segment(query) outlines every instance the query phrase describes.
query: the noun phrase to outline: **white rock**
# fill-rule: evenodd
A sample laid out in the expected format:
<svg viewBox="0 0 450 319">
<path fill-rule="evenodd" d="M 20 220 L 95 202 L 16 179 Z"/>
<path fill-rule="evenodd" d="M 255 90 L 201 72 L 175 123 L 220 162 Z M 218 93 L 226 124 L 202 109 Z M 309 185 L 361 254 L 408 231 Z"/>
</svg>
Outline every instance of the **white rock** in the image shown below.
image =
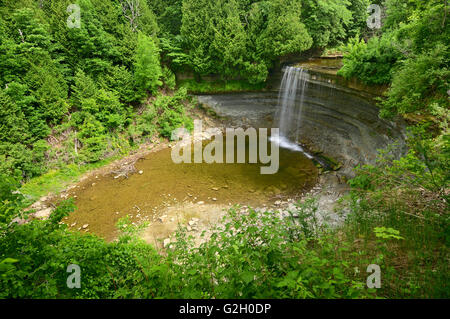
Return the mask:
<svg viewBox="0 0 450 319">
<path fill-rule="evenodd" d="M 52 208 L 47 208 L 42 210 L 41 210 L 35 213 L 34 214 L 34 215 L 36 218 L 40 218 L 44 219 L 49 217 L 52 211 Z"/>
<path fill-rule="evenodd" d="M 89 225 L 90 224 L 85 224 L 81 227 L 84 229 L 86 229 Z"/>
<path fill-rule="evenodd" d="M 41 201 L 38 201 L 36 202 L 32 205 L 31 206 L 32 209 L 40 210 L 46 207 Z"/>
<path fill-rule="evenodd" d="M 26 221 L 25 219 L 22 219 L 18 217 L 15 218 L 11 221 L 14 223 L 18 223 L 20 225 L 24 224 Z"/>
<path fill-rule="evenodd" d="M 164 238 L 163 244 L 164 249 L 165 248 L 169 245 L 171 241 L 170 238 L 166 238 L 165 240 Z"/>
</svg>

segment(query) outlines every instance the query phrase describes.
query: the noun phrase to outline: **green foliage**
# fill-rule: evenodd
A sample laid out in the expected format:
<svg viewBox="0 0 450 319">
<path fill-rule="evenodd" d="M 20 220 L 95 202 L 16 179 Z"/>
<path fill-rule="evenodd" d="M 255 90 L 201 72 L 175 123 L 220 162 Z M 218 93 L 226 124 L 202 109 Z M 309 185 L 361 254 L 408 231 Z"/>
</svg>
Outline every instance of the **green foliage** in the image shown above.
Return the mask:
<svg viewBox="0 0 450 319">
<path fill-rule="evenodd" d="M 178 35 L 180 32 L 183 14 L 182 9 L 182 0 L 151 0 L 153 1 L 148 1 L 149 5 L 157 17 L 158 23 L 162 31 L 165 35 L 170 34 Z"/>
<path fill-rule="evenodd" d="M 167 88 L 171 89 L 169 90 L 174 90 L 176 85 L 176 79 L 175 75 L 169 68 L 165 67 L 164 67 L 162 71 L 162 75 L 163 81 Z"/>
<path fill-rule="evenodd" d="M 308 49 L 312 46 L 312 40 L 308 34 L 307 30 L 300 17 L 302 13 L 302 7 L 300 2 L 296 1 L 287 1 L 276 0 L 269 2 L 268 7 L 260 7 L 261 12 L 254 12 L 255 16 L 251 21 L 259 27 L 262 23 L 261 19 L 265 20 L 266 28 L 262 31 L 261 35 L 256 37 L 257 49 L 264 51 L 263 56 L 267 59 L 267 63 L 275 57 L 298 53 L 302 52 Z M 268 16 L 264 17 L 264 11 Z"/>
<path fill-rule="evenodd" d="M 19 105 L 12 100 L 9 96 L 9 89 L 4 91 L 0 90 L 0 157 L 0 171 L 9 173 L 16 176 L 29 177 L 41 174 L 41 164 L 45 157 L 46 146 L 44 142 L 37 140 L 31 136 L 28 123 Z"/>
<path fill-rule="evenodd" d="M 20 184 L 12 177 L 0 174 L 0 236 L 4 235 L 4 231 L 10 227 L 10 224 L 14 218 L 20 215 L 22 206 L 23 196 L 16 190 L 19 188 Z"/>
<path fill-rule="evenodd" d="M 386 93 L 386 99 L 381 104 L 382 109 L 381 115 L 387 117 L 397 114 L 418 113 L 429 114 L 432 109 L 431 105 L 437 104 L 443 107 L 449 107 L 448 94 L 447 95 L 449 72 L 448 65 L 450 58 L 448 46 L 438 45 L 433 49 L 403 62 L 400 69 L 394 76 L 391 87 Z"/>
<path fill-rule="evenodd" d="M 0 236 L 0 288 L 2 298 L 237 298 L 361 298 L 384 297 L 449 297 L 444 284 L 448 278 L 443 250 L 436 250 L 435 242 L 441 240 L 440 225 L 427 219 L 437 217 L 426 214 L 424 224 L 413 223 L 414 218 L 391 206 L 368 207 L 369 197 L 360 198 L 353 202 L 344 228 L 332 230 L 317 221 L 317 203 L 313 198 L 298 204 L 291 212 L 291 218 L 280 218 L 273 212 L 257 212 L 251 209 L 245 215 L 232 208 L 221 224 L 212 231 L 210 238 L 198 246 L 183 227 L 176 232 L 176 241 L 163 253 L 158 253 L 154 248 L 137 239 L 145 224 L 133 228 L 128 218 L 121 219 L 118 224 L 121 234 L 118 241 L 108 243 L 92 235 L 69 232 L 60 222 L 73 208 L 72 202 L 63 202 L 47 221 L 34 220 L 22 225 L 12 224 L 7 228 L 1 227 L 4 236 Z M 384 283 L 381 289 L 375 291 L 365 288 L 366 271 L 359 271 L 374 263 L 380 265 Z M 79 264 L 82 270 L 82 289 L 68 289 L 66 285 L 67 274 L 66 269 L 69 264 Z M 3 198 L 7 198 L 15 206 L 21 197 L 16 197 L 12 184 L 0 183 Z M 397 261 L 406 254 L 411 259 L 406 265 Z M 399 271 L 407 276 L 399 276 Z"/>
<path fill-rule="evenodd" d="M 160 94 L 156 96 L 152 103 L 147 105 L 140 116 L 136 118 L 135 123 L 129 129 L 130 138 L 135 141 L 144 138 L 152 137 L 157 131 L 163 137 L 171 139 L 172 131 L 180 127 L 184 127 L 189 130 L 192 130 L 193 126 L 192 119 L 188 117 L 186 112 L 190 101 L 185 88 L 181 88 L 171 95 L 164 95 Z"/>
<path fill-rule="evenodd" d="M 95 117 L 89 114 L 85 118 L 78 135 L 81 143 L 84 146 L 80 155 L 82 160 L 88 162 L 94 162 L 100 160 L 103 156 L 106 149 L 106 142 L 105 129 L 101 122 L 95 119 Z"/>
<path fill-rule="evenodd" d="M 362 285 L 349 268 L 344 256 L 345 249 L 335 249 L 335 243 L 332 238 L 332 233 L 321 232 L 319 237 L 305 238 L 302 229 L 293 219 L 280 219 L 268 212 L 258 213 L 250 209 L 248 214 L 239 214 L 231 210 L 225 220 L 224 226 L 215 230 L 208 241 L 197 248 L 192 248 L 192 243 L 183 232 L 178 232 L 177 241 L 169 256 L 182 263 L 183 270 L 180 275 L 184 277 L 181 297 L 188 298 L 266 298 L 353 298 L 367 294 L 364 290 L 356 288 Z"/>
<path fill-rule="evenodd" d="M 392 147 L 381 153 L 376 165 L 368 165 L 358 169 L 356 177 L 349 182 L 352 187 L 352 213 L 347 219 L 347 230 L 351 237 L 365 237 L 369 242 L 373 231 L 378 240 L 377 248 L 379 256 L 390 263 L 388 277 L 395 289 L 392 293 L 397 296 L 412 296 L 446 298 L 449 292 L 442 285 L 448 278 L 448 267 L 445 256 L 448 256 L 450 240 L 449 233 L 450 228 L 448 196 L 448 189 L 450 181 L 449 143 L 448 132 L 433 139 L 423 126 L 412 129 L 408 142 L 408 152 L 396 160 L 398 150 Z M 408 276 L 402 281 L 397 280 L 393 269 L 399 269 Z M 399 242 L 393 243 L 389 239 L 403 239 Z"/>
<path fill-rule="evenodd" d="M 351 185 L 363 190 L 378 189 L 391 190 L 404 187 L 408 185 L 411 191 L 416 187 L 443 195 L 444 194 L 450 180 L 449 170 L 450 164 L 448 157 L 448 134 L 434 138 L 430 137 L 429 133 L 425 133 L 425 127 L 416 127 L 410 129 L 410 136 L 408 140 L 408 152 L 396 160 L 396 154 L 400 153 L 395 144 L 380 153 L 377 166 L 368 165 L 359 170 L 359 175 L 351 181 Z M 429 207 L 434 207 L 431 203 Z"/>
<path fill-rule="evenodd" d="M 372 38 L 367 43 L 356 41 L 350 44 L 340 74 L 349 77 L 357 77 L 368 83 L 391 84 L 380 104 L 380 116 L 391 117 L 399 114 L 414 121 L 416 126 L 410 128 L 406 147 L 392 146 L 381 152 L 376 165 L 367 165 L 358 169 L 356 177 L 348 182 L 352 187 L 351 202 L 352 212 L 347 219 L 348 237 L 376 247 L 377 260 L 385 262 L 384 281 L 389 280 L 392 290 L 391 295 L 399 297 L 448 298 L 449 290 L 441 284 L 448 281 L 449 227 L 449 201 L 448 190 L 450 178 L 448 83 L 448 68 L 449 58 L 448 49 L 449 29 L 443 1 L 419 1 L 387 0 L 387 16 L 384 22 L 381 38 Z M 397 280 L 399 269 L 403 275 L 401 280 Z M 391 239 L 403 239 L 394 243 Z"/>
<path fill-rule="evenodd" d="M 78 0 L 82 10 L 81 28 L 68 28 L 66 24 L 69 0 L 45 1 L 17 0 L 0 2 L 0 298 L 293 298 L 448 297 L 449 196 L 450 151 L 448 97 L 449 28 L 443 0 L 386 0 L 387 15 L 380 35 L 365 42 L 358 35 L 366 35 L 366 0 L 219 0 L 171 0 L 139 1 L 140 15 L 130 21 L 118 1 Z M 319 222 L 317 201 L 308 199 L 289 212 L 291 217 L 280 219 L 272 212 L 257 212 L 249 208 L 249 214 L 240 214 L 233 208 L 209 239 L 197 247 L 184 229 L 177 231 L 177 241 L 162 254 L 138 239 L 140 228 L 133 227 L 127 218 L 117 224 L 122 234 L 116 242 L 108 243 L 94 236 L 68 231 L 62 220 L 75 209 L 72 202 L 62 202 L 47 220 L 30 220 L 22 209 L 41 195 L 59 190 L 88 169 L 105 163 L 104 158 L 127 152 L 134 144 L 151 138 L 157 134 L 168 138 L 177 127 L 192 129 L 187 92 L 217 92 L 261 89 L 271 69 L 285 56 L 299 56 L 307 50 L 337 45 L 354 36 L 347 48 L 341 73 L 344 77 L 358 77 L 368 84 L 391 84 L 381 104 L 381 115 L 426 115 L 426 125 L 413 128 L 402 156 L 395 157 L 401 151 L 390 148 L 382 152 L 377 164 L 358 168 L 356 177 L 349 182 L 352 188 L 347 204 L 350 211 L 343 226 L 332 231 Z M 380 264 L 386 285 L 376 292 L 364 288 L 365 268 L 372 263 Z M 222 78 L 217 82 L 181 81 L 177 92 L 174 71 L 193 71 L 197 80 L 206 75 L 219 74 Z M 79 264 L 82 269 L 82 289 L 69 289 L 66 284 L 68 264 Z M 18 191 L 21 181 L 40 175 L 50 168 L 59 168 L 32 180 Z"/>
<path fill-rule="evenodd" d="M 66 24 L 68 0 L 54 2 L 44 1 L 39 6 L 29 1 L 21 0 L 16 3 L 0 4 L 1 31 L 0 58 L 0 115 L 2 119 L 0 133 L 0 172 L 22 175 L 24 180 L 37 176 L 52 168 L 62 167 L 71 163 L 92 163 L 109 156 L 127 152 L 133 145 L 139 131 L 135 130 L 133 139 L 127 140 L 133 122 L 143 122 L 143 119 L 136 119 L 136 108 L 147 94 L 155 94 L 163 79 L 169 89 L 175 89 L 175 75 L 166 68 L 163 75 L 160 63 L 157 19 L 144 0 L 139 2 L 139 15 L 133 20 L 129 19 L 131 12 L 124 13 L 120 4 L 95 0 L 81 0 L 77 2 L 83 11 L 81 28 L 68 28 Z M 188 122 L 185 114 L 180 124 L 177 111 L 171 115 L 169 111 L 162 121 L 166 130 Z M 160 128 L 155 119 L 145 125 L 154 125 L 155 130 L 140 130 L 144 134 L 153 135 Z"/>
<path fill-rule="evenodd" d="M 0 110 L 0 142 L 6 142 L 17 143 L 26 142 L 29 138 L 28 124 L 22 111 L 20 107 L 7 95 L 5 91 L 1 90 L 0 93 L 0 102 L 2 106 Z"/>
<path fill-rule="evenodd" d="M 386 84 L 390 83 L 395 72 L 396 63 L 401 59 L 401 54 L 392 43 L 392 38 L 385 36 L 381 38 L 374 37 L 370 39 L 367 45 L 363 40 L 359 40 L 358 37 L 351 39 L 344 49 L 345 54 L 343 62 L 344 66 L 339 70 L 338 74 L 348 78 L 357 77 L 367 84 Z"/>
<path fill-rule="evenodd" d="M 229 92 L 252 91 L 260 91 L 264 89 L 264 84 L 253 84 L 243 81 L 235 80 L 213 81 L 202 81 L 198 82 L 193 79 L 189 79 L 185 80 L 180 80 L 177 85 L 181 88 L 185 88 L 189 93 L 196 94 L 203 94 L 220 93 Z"/>
<path fill-rule="evenodd" d="M 357 36 L 359 34 L 365 34 L 367 30 L 367 24 L 368 12 L 367 8 L 368 8 L 370 4 L 375 3 L 375 2 L 368 0 L 350 0 L 351 5 L 347 8 L 352 12 L 352 22 L 347 25 L 347 37 L 350 38 Z"/>
<path fill-rule="evenodd" d="M 110 90 L 116 92 L 119 98 L 120 102 L 125 103 L 132 103 L 139 102 L 142 97 L 137 88 L 135 80 L 134 75 L 131 71 L 124 66 L 114 66 L 105 74 L 99 79 L 99 83 L 102 88 Z"/>
<path fill-rule="evenodd" d="M 243 51 L 245 48 L 245 34 L 244 29 L 239 19 L 238 5 L 236 1 L 232 1 L 222 0 L 218 1 L 204 0 L 199 1 L 185 0 L 183 3 L 183 15 L 181 33 L 189 50 L 189 65 L 198 73 L 204 75 L 211 73 L 223 73 L 230 76 L 231 69 L 224 66 L 230 66 L 237 65 L 237 60 L 242 59 Z"/>
<path fill-rule="evenodd" d="M 177 86 L 174 71 L 195 71 L 196 82 L 179 83 L 191 92 L 258 90 L 262 88 L 270 71 L 282 56 L 300 54 L 311 47 L 334 43 L 360 27 L 349 28 L 348 21 L 362 21 L 363 0 L 354 0 L 340 4 L 336 2 L 289 0 L 240 1 L 234 0 L 201 0 L 139 1 L 139 14 L 134 15 L 126 4 L 96 0 L 78 0 L 82 13 L 81 28 L 67 28 L 69 0 L 32 2 L 28 0 L 0 3 L 0 78 L 1 96 L 0 115 L 8 118 L 2 123 L 5 136 L 0 143 L 0 172 L 21 174 L 24 181 L 59 165 L 96 161 L 134 146 L 134 140 L 144 140 L 162 128 L 161 136 L 168 136 L 171 128 L 190 125 L 186 117 L 177 107 L 160 107 L 161 113 L 144 112 L 145 119 L 135 115 L 139 105 L 148 94 L 156 96 L 158 88 L 164 84 L 171 92 Z M 212 73 L 221 75 L 217 83 L 202 83 L 199 78 Z"/>
<path fill-rule="evenodd" d="M 302 0 L 303 8 L 302 18 L 313 40 L 315 47 L 325 48 L 327 46 L 333 46 L 337 44 L 341 41 L 345 40 L 347 34 L 346 31 L 352 19 L 352 13 L 348 8 L 353 4 L 349 1 L 345 0 Z"/>
<path fill-rule="evenodd" d="M 184 0 L 182 10 L 181 38 L 167 36 L 163 42 L 167 58 L 179 67 L 186 66 L 192 69 L 199 75 L 220 74 L 224 79 L 241 78 L 253 84 L 265 82 L 270 69 L 279 58 L 288 55 L 297 55 L 313 47 L 323 47 L 336 44 L 347 37 L 347 28 L 354 17 L 360 25 L 364 15 L 361 11 L 362 1 L 321 1 L 316 0 L 306 1 L 292 0 L 286 1 L 276 0 L 239 2 L 234 0 L 224 0 L 218 1 L 204 0 L 200 1 Z M 350 32 L 359 30 L 359 25 Z"/>
<path fill-rule="evenodd" d="M 449 75 L 448 66 L 450 59 L 448 45 L 450 38 L 449 26 L 446 15 L 443 1 L 418 1 L 390 0 L 385 3 L 387 16 L 383 23 L 383 34 L 379 37 L 375 37 L 368 40 L 367 44 L 357 38 L 351 41 L 345 50 L 344 67 L 338 72 L 345 77 L 356 77 L 369 84 L 390 84 L 390 88 L 385 93 L 385 97 L 380 104 L 382 117 L 392 117 L 398 114 L 430 115 L 434 106 L 448 108 L 448 80 Z"/>
<path fill-rule="evenodd" d="M 231 210 L 224 221 L 224 226 L 215 230 L 209 240 L 197 248 L 182 228 L 177 232 L 177 242 L 165 255 L 157 253 L 155 249 L 137 239 L 139 229 L 131 226 L 126 217 L 117 224 L 122 233 L 117 242 L 107 243 L 95 236 L 69 232 L 61 221 L 67 213 L 73 210 L 72 202 L 65 202 L 60 205 L 47 221 L 34 220 L 22 225 L 14 224 L 0 240 L 1 250 L 0 297 L 27 298 L 232 298 L 270 298 L 356 297 L 368 294 L 345 260 L 346 248 L 336 250 L 332 234 L 321 233 L 321 237 L 305 238 L 295 222 L 288 219 L 278 219 L 270 213 L 257 213 L 252 210 L 246 216 Z M 68 264 L 79 264 L 82 272 L 81 289 L 68 289 L 66 285 Z"/>
<path fill-rule="evenodd" d="M 163 84 L 160 79 L 162 76 L 162 71 L 159 59 L 159 51 L 153 39 L 139 32 L 138 38 L 138 42 L 134 67 L 135 67 L 135 78 L 137 86 L 144 94 L 147 90 L 155 94 L 157 88 Z"/>
<path fill-rule="evenodd" d="M 399 231 L 392 228 L 380 227 L 375 227 L 374 230 L 375 235 L 377 238 L 388 239 L 404 239 L 404 238 L 400 236 L 400 232 Z"/>
</svg>

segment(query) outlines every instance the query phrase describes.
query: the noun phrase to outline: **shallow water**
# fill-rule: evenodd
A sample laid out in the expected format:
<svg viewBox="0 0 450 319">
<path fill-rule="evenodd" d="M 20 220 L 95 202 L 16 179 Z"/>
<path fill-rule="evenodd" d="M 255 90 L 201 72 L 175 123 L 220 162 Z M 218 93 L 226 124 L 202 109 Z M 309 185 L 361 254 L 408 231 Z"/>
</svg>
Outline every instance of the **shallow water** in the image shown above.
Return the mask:
<svg viewBox="0 0 450 319">
<path fill-rule="evenodd" d="M 313 163 L 300 152 L 295 152 L 280 148 L 280 164 L 278 172 L 272 175 L 260 175 L 260 167 L 268 165 L 259 163 L 251 164 L 220 164 L 216 163 L 210 164 L 203 163 L 197 164 L 174 164 L 171 158 L 171 149 L 165 149 L 149 154 L 143 159 L 136 162 L 136 172 L 143 171 L 143 174 L 135 173 L 126 178 L 114 179 L 114 175 L 93 177 L 80 183 L 69 195 L 76 196 L 75 203 L 78 209 L 69 216 L 65 223 L 69 225 L 76 223 L 71 229 L 77 229 L 83 225 L 88 224 L 88 232 L 97 234 L 108 240 L 112 240 L 117 236 L 116 223 L 121 217 L 129 215 L 134 223 L 147 219 L 151 220 L 154 216 L 171 207 L 202 201 L 206 204 L 223 205 L 236 204 L 256 206 L 266 204 L 278 198 L 293 197 L 301 194 L 315 183 L 318 173 Z"/>
</svg>

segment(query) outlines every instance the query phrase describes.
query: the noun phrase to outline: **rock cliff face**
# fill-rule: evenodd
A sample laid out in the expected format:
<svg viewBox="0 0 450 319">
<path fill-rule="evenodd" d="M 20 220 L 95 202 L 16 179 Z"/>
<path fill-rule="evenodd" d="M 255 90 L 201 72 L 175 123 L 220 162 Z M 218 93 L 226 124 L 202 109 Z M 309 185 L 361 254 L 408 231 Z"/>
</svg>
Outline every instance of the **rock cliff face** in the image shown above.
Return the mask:
<svg viewBox="0 0 450 319">
<path fill-rule="evenodd" d="M 310 70 L 310 77 L 307 83 L 304 95 L 302 118 L 300 124 L 300 141 L 313 151 L 320 152 L 337 160 L 344 164 L 342 173 L 348 176 L 352 176 L 352 168 L 359 164 L 374 163 L 378 150 L 397 140 L 402 144 L 404 140 L 404 126 L 400 120 L 394 121 L 381 120 L 378 116 L 378 109 L 374 100 L 374 95 L 361 89 L 350 88 L 337 77 L 332 75 Z M 199 102 L 220 116 L 229 118 L 233 126 L 252 127 L 277 127 L 278 122 L 275 117 L 278 101 L 278 90 L 274 90 L 257 93 L 244 93 L 220 95 L 206 95 L 198 96 Z"/>
</svg>

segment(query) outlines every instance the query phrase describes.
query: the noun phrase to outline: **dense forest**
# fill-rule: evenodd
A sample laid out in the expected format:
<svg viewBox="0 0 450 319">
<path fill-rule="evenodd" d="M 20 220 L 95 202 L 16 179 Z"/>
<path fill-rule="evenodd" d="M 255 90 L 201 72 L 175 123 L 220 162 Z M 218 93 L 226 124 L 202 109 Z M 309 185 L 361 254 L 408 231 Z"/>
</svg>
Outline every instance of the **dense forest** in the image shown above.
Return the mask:
<svg viewBox="0 0 450 319">
<path fill-rule="evenodd" d="M 449 108 L 450 15 L 447 1 L 437 0 L 189 0 L 60 0 L 0 0 L 0 298 L 415 298 L 448 298 L 450 229 L 448 212 L 450 167 Z M 394 159 L 388 149 L 382 152 L 376 164 L 356 168 L 357 176 L 348 182 L 352 189 L 344 204 L 351 211 L 344 226 L 334 230 L 276 220 L 267 213 L 252 212 L 244 217 L 231 210 L 229 227 L 218 231 L 210 241 L 195 249 L 183 230 L 179 232 L 176 246 L 164 254 L 137 238 L 138 229 L 124 220 L 118 226 L 123 233 L 116 242 L 107 242 L 98 237 L 68 231 L 60 220 L 75 209 L 72 201 L 63 202 L 46 221 L 34 220 L 21 225 L 13 222 L 34 199 L 20 191 L 22 186 L 50 172 L 65 172 L 122 156 L 155 138 L 168 138 L 176 127 L 193 128 L 190 110 L 196 107 L 191 92 L 201 88 L 214 93 L 215 87 L 203 79 L 213 76 L 225 91 L 264 88 L 270 74 L 287 57 L 307 57 L 330 49 L 344 53 L 343 66 L 338 74 L 349 79 L 357 79 L 368 85 L 383 85 L 387 88 L 378 102 L 381 118 L 403 117 L 408 123 L 408 152 L 401 159 Z M 382 265 L 386 285 L 380 290 L 365 288 L 365 266 L 372 263 Z M 82 289 L 70 289 L 66 286 L 67 264 L 84 264 Z M 376 2 L 384 8 L 381 29 L 367 28 L 368 5 Z M 312 200 L 297 206 L 298 212 L 307 217 L 314 213 L 316 203 Z M 70 16 L 78 9 L 67 10 L 72 3 L 79 5 L 80 26 L 70 27 Z M 191 74 L 193 79 L 179 80 L 179 74 Z"/>
<path fill-rule="evenodd" d="M 191 71 L 198 77 L 217 73 L 225 79 L 239 79 L 250 84 L 264 83 L 270 69 L 280 56 L 300 53 L 310 49 L 336 45 L 359 32 L 365 21 L 365 1 L 275 1 L 140 1 L 80 1 L 79 6 L 82 17 L 81 28 L 68 28 L 66 21 L 69 15 L 66 10 L 71 1 L 4 1 L 1 7 L 1 105 L 9 105 L 2 108 L 1 171 L 16 176 L 21 180 L 36 176 L 63 163 L 94 162 L 115 152 L 125 152 L 129 147 L 157 131 L 167 137 L 176 125 L 190 126 L 180 103 L 187 98 L 183 88 L 172 95 L 157 95 L 163 87 L 173 91 L 176 85 L 174 72 Z M 151 96 L 156 97 L 157 101 L 143 110 L 139 108 L 141 102 Z"/>
</svg>

